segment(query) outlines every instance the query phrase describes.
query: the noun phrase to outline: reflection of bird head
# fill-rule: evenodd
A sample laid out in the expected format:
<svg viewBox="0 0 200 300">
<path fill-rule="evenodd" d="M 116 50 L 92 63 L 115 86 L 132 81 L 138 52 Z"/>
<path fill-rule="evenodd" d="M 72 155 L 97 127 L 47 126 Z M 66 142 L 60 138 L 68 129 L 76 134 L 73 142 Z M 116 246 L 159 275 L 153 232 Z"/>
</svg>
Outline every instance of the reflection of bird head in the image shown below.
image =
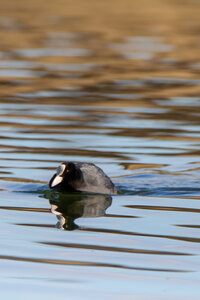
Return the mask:
<svg viewBox="0 0 200 300">
<path fill-rule="evenodd" d="M 78 226 L 73 222 L 78 218 L 82 217 L 86 218 L 99 217 L 104 216 L 107 208 L 111 205 L 112 201 L 112 197 L 107 195 L 91 194 L 78 193 L 68 194 L 64 194 L 53 191 L 47 194 L 47 198 L 49 199 L 51 206 L 51 211 L 55 214 L 58 219 L 57 227 L 62 229 L 71 230 L 78 228 Z"/>
<path fill-rule="evenodd" d="M 51 212 L 55 214 L 58 220 L 57 225 L 56 223 L 56 228 L 66 230 L 74 230 L 78 228 L 80 227 L 74 223 L 74 220 L 75 218 L 70 217 L 62 215 L 63 214 L 58 211 L 57 212 L 58 206 L 53 204 L 51 206 Z"/>
</svg>

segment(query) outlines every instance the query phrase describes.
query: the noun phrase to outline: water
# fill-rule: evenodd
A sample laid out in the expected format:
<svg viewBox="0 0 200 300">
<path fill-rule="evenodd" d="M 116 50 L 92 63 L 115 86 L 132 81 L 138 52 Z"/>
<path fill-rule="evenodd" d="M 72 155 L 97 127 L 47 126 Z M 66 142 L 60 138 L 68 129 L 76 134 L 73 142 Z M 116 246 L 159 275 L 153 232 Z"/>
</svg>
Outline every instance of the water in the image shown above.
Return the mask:
<svg viewBox="0 0 200 300">
<path fill-rule="evenodd" d="M 0 214 L 1 247 L 0 252 L 0 294 L 2 299 L 56 299 L 60 297 L 67 299 L 199 299 L 199 257 L 200 169 L 199 145 L 200 141 L 199 52 L 199 1 L 164 1 L 150 0 L 117 2 L 113 1 L 79 1 L 68 3 L 61 1 L 33 1 L 28 7 L 26 0 L 1 3 L 0 22 L 1 43 L 0 49 Z M 116 196 L 85 194 L 60 194 L 49 190 L 48 182 L 60 162 L 65 160 L 94 162 L 111 177 L 119 190 Z"/>
</svg>

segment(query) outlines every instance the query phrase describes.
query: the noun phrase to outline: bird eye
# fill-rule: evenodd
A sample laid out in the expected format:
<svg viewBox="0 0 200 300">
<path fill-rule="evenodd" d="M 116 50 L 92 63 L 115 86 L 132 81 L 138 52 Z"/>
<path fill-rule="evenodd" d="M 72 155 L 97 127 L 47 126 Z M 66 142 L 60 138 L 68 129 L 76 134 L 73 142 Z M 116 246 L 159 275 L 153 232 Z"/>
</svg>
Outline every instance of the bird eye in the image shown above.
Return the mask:
<svg viewBox="0 0 200 300">
<path fill-rule="evenodd" d="M 64 165 L 60 165 L 59 167 L 58 165 L 57 171 L 57 175 L 62 175 L 64 171 L 65 167 Z"/>
</svg>

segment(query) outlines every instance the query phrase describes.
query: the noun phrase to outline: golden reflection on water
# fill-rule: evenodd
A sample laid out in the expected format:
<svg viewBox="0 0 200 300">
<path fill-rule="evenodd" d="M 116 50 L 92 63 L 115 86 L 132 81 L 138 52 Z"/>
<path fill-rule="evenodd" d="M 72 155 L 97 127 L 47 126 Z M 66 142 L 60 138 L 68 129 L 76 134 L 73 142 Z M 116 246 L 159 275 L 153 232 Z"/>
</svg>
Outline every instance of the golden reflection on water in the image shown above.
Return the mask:
<svg viewBox="0 0 200 300">
<path fill-rule="evenodd" d="M 199 176 L 200 162 L 199 157 L 200 125 L 199 121 L 200 65 L 199 54 L 200 2 L 183 0 L 99 1 L 38 1 L 10 0 L 1 3 L 0 20 L 0 171 L 1 227 L 0 279 L 11 285 L 17 280 L 16 286 L 26 283 L 28 297 L 51 299 L 68 294 L 70 298 L 83 299 L 85 286 L 88 292 L 84 299 L 98 299 L 100 284 L 104 291 L 103 299 L 132 299 L 133 295 L 142 295 L 143 299 L 163 299 L 163 290 L 170 300 L 179 292 L 181 299 L 199 299 L 199 191 Z M 65 160 L 86 161 L 97 163 L 112 177 L 120 193 L 113 197 L 94 195 L 64 195 L 52 195 L 46 184 L 58 163 Z M 35 290 L 31 285 L 41 273 L 41 283 Z M 75 281 L 77 285 L 64 285 L 62 279 Z M 12 292 L 4 288 L 3 296 Z M 23 297 L 27 298 L 26 292 L 23 288 Z M 31 284 L 21 278 L 30 279 Z M 187 279 L 187 285 L 181 284 Z"/>
</svg>

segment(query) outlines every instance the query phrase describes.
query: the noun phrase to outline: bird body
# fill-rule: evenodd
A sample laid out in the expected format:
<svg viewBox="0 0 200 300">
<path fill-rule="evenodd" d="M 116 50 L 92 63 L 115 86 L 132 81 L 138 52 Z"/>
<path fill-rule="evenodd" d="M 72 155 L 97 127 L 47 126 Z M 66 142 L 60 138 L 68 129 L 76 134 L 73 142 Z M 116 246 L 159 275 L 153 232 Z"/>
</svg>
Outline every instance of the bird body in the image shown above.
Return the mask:
<svg viewBox="0 0 200 300">
<path fill-rule="evenodd" d="M 115 186 L 109 177 L 104 173 L 102 169 L 91 163 L 81 162 L 74 163 L 72 162 L 63 162 L 57 169 L 57 173 L 52 177 L 49 183 L 49 187 L 63 192 L 76 192 L 74 191 L 89 192 L 107 194 L 117 194 L 117 190 Z"/>
</svg>

